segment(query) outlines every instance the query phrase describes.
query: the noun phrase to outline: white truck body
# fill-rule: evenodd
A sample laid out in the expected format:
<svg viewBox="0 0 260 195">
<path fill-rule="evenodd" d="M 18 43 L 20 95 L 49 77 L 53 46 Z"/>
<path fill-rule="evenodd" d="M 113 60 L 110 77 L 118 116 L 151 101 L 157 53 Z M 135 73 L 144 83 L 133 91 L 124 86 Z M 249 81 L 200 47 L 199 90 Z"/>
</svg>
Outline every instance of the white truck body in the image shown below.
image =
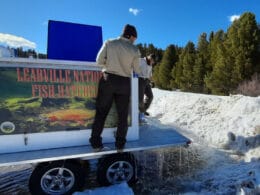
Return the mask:
<svg viewBox="0 0 260 195">
<path fill-rule="evenodd" d="M 0 153 L 7 153 L 27 151 L 55 148 L 76 146 L 89 145 L 89 139 L 91 131 L 91 127 L 85 128 L 77 128 L 70 130 L 66 129 L 66 124 L 64 130 L 60 130 L 48 132 L 34 132 L 33 129 L 24 129 L 20 130 L 21 133 L 15 133 L 16 129 L 11 133 L 7 132 L 0 135 Z M 101 67 L 92 62 L 67 61 L 55 60 L 24 59 L 20 58 L 0 58 L 0 72 L 1 70 L 3 75 L 5 68 L 21 69 L 26 68 L 36 70 L 42 69 L 43 70 L 47 69 L 58 70 L 66 70 L 70 71 L 70 75 L 72 75 L 72 71 L 101 71 Z M 138 79 L 133 77 L 131 81 L 132 87 L 131 94 L 131 122 L 128 129 L 127 141 L 139 140 L 138 109 L 138 101 L 137 97 L 138 89 Z M 114 132 L 116 131 L 116 127 L 112 127 L 110 128 L 105 128 L 102 135 L 104 144 L 114 142 Z M 16 127 L 19 125 L 12 121 L 5 121 L 0 118 L 0 122 L 2 125 L 9 122 Z M 56 122 L 64 122 L 68 123 L 68 119 L 60 120 Z M 35 123 L 30 121 L 31 116 L 28 115 L 28 122 Z M 58 110 L 65 110 L 62 105 Z M 33 94 L 37 97 L 30 97 L 33 98 L 38 98 L 38 94 Z M 15 78 L 17 83 L 19 78 Z M 34 82 L 31 82 L 31 86 L 33 86 Z M 29 72 L 27 77 L 31 76 Z M 21 77 L 21 75 L 17 75 L 17 77 Z M 3 89 L 0 89 L 4 94 Z M 8 83 L 4 84 L 8 86 Z M 73 96 L 68 98 L 74 98 Z M 58 98 L 52 98 L 57 100 Z M 96 84 L 95 88 L 97 88 Z"/>
<path fill-rule="evenodd" d="M 2 133 L 0 136 L 0 166 L 4 166 L 27 163 L 35 163 L 53 160 L 57 160 L 73 158 L 96 158 L 103 154 L 115 153 L 117 151 L 114 147 L 114 132 L 116 131 L 116 127 L 111 128 L 105 128 L 102 134 L 103 141 L 111 150 L 99 153 L 93 152 L 88 140 L 91 132 L 91 128 L 68 130 L 62 130 L 51 132 L 34 132 L 30 129 L 22 129 L 21 133 L 16 134 L 8 133 Z M 190 140 L 183 136 L 173 129 L 157 127 L 153 125 L 146 125 L 139 128 L 138 113 L 138 79 L 133 77 L 132 76 L 131 83 L 131 122 L 128 129 L 127 138 L 127 142 L 125 151 L 134 151 L 165 147 L 174 146 L 184 146 L 189 144 Z M 54 69 L 100 71 L 101 67 L 92 62 L 67 61 L 55 60 L 23 59 L 21 58 L 0 58 L 0 69 L 2 72 L 8 68 L 21 68 Z M 14 121 L 1 121 L 1 123 L 10 122 L 17 126 Z M 4 89 L 0 89 L 4 93 L 5 93 Z M 28 120 L 28 124 L 32 121 Z"/>
</svg>

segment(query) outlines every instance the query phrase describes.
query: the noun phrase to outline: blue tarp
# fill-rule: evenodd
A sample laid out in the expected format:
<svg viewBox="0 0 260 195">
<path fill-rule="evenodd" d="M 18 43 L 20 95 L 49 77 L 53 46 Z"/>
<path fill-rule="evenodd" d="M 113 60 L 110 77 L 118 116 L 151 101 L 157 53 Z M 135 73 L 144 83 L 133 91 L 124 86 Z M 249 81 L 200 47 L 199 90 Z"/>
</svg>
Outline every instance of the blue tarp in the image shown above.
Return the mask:
<svg viewBox="0 0 260 195">
<path fill-rule="evenodd" d="M 102 28 L 98 26 L 86 25 L 80 24 L 49 20 L 48 27 L 48 36 L 47 55 L 48 59 L 68 60 L 85 61 L 89 61 L 93 62 L 96 61 L 96 57 L 99 50 L 102 45 L 103 40 L 102 39 Z"/>
</svg>

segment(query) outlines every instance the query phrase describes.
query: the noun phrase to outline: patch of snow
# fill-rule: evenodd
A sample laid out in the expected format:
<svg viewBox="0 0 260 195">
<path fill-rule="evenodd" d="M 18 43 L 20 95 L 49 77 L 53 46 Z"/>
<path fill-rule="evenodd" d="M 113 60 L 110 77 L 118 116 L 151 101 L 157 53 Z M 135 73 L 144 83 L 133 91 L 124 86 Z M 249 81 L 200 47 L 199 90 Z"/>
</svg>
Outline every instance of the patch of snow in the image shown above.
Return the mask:
<svg viewBox="0 0 260 195">
<path fill-rule="evenodd" d="M 104 195 L 108 194 L 115 195 L 134 195 L 133 191 L 132 190 L 125 181 L 124 183 L 114 185 L 107 187 L 102 187 L 92 190 L 86 190 L 83 192 L 76 192 L 72 194 L 74 195 Z"/>
</svg>

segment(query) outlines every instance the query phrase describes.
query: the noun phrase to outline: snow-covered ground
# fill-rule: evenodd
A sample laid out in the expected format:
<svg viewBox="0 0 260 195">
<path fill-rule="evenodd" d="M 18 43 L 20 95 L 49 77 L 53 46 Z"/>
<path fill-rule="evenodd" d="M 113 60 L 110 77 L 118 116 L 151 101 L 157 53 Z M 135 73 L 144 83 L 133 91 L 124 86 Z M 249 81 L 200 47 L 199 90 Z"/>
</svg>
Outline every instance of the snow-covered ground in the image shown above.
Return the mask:
<svg viewBox="0 0 260 195">
<path fill-rule="evenodd" d="M 178 127 L 181 132 L 193 140 L 194 146 L 199 148 L 200 154 L 207 162 L 204 168 L 197 172 L 192 179 L 198 186 L 193 187 L 200 193 L 207 194 L 215 193 L 220 194 L 229 194 L 233 193 L 235 187 L 238 194 L 240 191 L 256 193 L 257 189 L 260 194 L 260 97 L 248 97 L 240 95 L 222 96 L 204 95 L 200 94 L 177 92 L 172 92 L 154 89 L 154 100 L 150 110 L 152 116 L 159 117 L 161 123 Z"/>
<path fill-rule="evenodd" d="M 182 188 L 181 194 L 260 194 L 260 97 L 249 97 L 240 95 L 222 96 L 207 95 L 159 90 L 160 89 L 153 89 L 154 95 L 154 99 L 149 111 L 151 115 L 149 121 L 158 125 L 165 126 L 165 125 L 177 128 L 177 130 L 194 141 L 189 150 L 193 151 L 199 158 L 198 162 L 190 162 L 189 168 L 197 163 L 202 162 L 203 166 L 199 166 L 192 173 L 181 176 L 180 185 L 187 187 Z M 134 194 L 130 187 L 125 184 L 112 186 L 108 188 L 101 188 L 74 194 L 80 195 L 87 194 L 95 195 L 98 194 L 122 194 L 122 189 L 127 194 Z M 169 190 L 164 191 L 156 189 L 153 194 L 169 194 Z M 163 178 L 169 182 L 169 175 L 168 178 Z M 171 160 L 166 163 L 170 164 Z M 164 158 L 166 152 L 164 151 Z"/>
</svg>

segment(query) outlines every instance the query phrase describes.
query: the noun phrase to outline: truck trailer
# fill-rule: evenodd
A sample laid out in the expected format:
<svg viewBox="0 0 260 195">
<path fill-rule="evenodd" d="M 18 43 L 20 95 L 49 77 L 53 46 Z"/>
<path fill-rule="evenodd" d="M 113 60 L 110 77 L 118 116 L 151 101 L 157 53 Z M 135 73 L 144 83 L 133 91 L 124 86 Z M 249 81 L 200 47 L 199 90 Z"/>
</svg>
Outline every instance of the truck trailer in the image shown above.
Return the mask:
<svg viewBox="0 0 260 195">
<path fill-rule="evenodd" d="M 104 145 L 106 149 L 99 152 L 94 152 L 89 142 L 90 135 L 95 113 L 95 104 L 99 80 L 102 75 L 101 67 L 96 64 L 95 57 L 102 43 L 102 37 L 101 28 L 62 22 L 50 21 L 48 35 L 48 59 L 41 59 L 4 57 L 0 58 L 0 167 L 27 164 L 34 164 L 34 169 L 29 179 L 29 187 L 31 194 L 70 194 L 81 189 L 87 176 L 89 160 L 98 159 L 97 178 L 101 185 L 108 185 L 123 182 L 134 183 L 137 178 L 137 161 L 132 152 L 169 147 L 186 147 L 191 143 L 190 139 L 182 135 L 172 128 L 163 128 L 153 124 L 139 126 L 138 95 L 138 79 L 133 72 L 131 79 L 131 96 L 128 120 L 127 142 L 123 151 L 118 152 L 114 146 L 117 123 L 117 115 L 114 104 L 107 117 L 102 135 Z M 68 39 L 72 42 L 75 46 L 68 45 Z M 82 48 L 79 52 L 75 51 L 77 47 Z M 88 55 L 81 58 L 78 54 Z M 86 37 L 88 31 L 92 35 Z M 91 41 L 85 43 L 86 38 Z M 84 46 L 79 46 L 82 42 Z M 72 40 L 71 37 L 77 38 Z M 79 36 L 75 35 L 79 32 Z"/>
</svg>

